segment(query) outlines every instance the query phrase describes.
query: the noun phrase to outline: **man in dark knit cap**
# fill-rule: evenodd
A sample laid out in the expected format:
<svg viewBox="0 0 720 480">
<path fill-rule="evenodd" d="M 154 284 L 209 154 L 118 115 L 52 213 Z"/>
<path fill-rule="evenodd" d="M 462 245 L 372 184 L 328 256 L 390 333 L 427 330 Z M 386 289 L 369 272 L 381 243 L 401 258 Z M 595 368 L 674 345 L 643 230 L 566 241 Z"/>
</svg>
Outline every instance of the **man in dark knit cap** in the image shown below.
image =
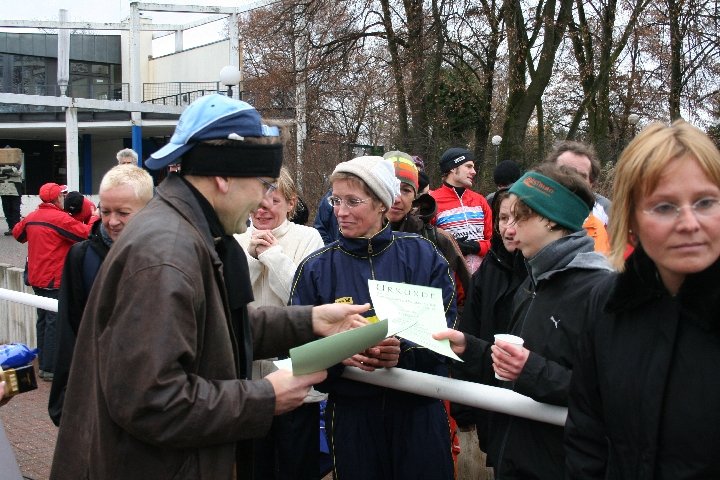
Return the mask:
<svg viewBox="0 0 720 480">
<path fill-rule="evenodd" d="M 452 234 L 456 240 L 465 258 L 469 270 L 471 274 L 478 268 L 484 256 L 490 248 L 490 241 L 492 234 L 492 215 L 490 206 L 484 197 L 480 194 L 471 190 L 473 180 L 476 174 L 473 153 L 462 147 L 453 147 L 445 151 L 440 159 L 440 169 L 442 174 L 443 184 L 437 189 L 430 192 L 437 203 L 437 213 L 435 219 L 435 224 Z"/>
<path fill-rule="evenodd" d="M 504 160 L 497 164 L 493 172 L 493 180 L 498 190 L 509 188 L 518 179 L 519 179 L 522 173 L 518 164 L 512 160 Z M 494 196 L 496 192 L 493 192 L 486 196 L 488 204 L 492 205 Z"/>
<path fill-rule="evenodd" d="M 355 325 L 368 305 L 337 304 L 314 307 L 247 307 L 253 299 L 247 261 L 241 248 L 231 234 L 244 232 L 248 215 L 275 186 L 283 158 L 278 129 L 261 124 L 259 113 L 247 103 L 216 94 L 197 99 L 183 112 L 170 143 L 153 154 L 145 165 L 156 170 L 181 162 L 181 172 L 170 174 L 157 189 L 155 197 L 126 227 L 98 272 L 78 332 L 51 474 L 51 479 L 104 478 L 183 478 L 223 480 L 252 478 L 250 439 L 266 435 L 274 415 L 285 413 L 301 405 L 311 385 L 324 380 L 326 371 L 296 376 L 282 369 L 258 380 L 250 380 L 252 358 L 271 358 L 285 353 L 289 348 Z"/>
</svg>

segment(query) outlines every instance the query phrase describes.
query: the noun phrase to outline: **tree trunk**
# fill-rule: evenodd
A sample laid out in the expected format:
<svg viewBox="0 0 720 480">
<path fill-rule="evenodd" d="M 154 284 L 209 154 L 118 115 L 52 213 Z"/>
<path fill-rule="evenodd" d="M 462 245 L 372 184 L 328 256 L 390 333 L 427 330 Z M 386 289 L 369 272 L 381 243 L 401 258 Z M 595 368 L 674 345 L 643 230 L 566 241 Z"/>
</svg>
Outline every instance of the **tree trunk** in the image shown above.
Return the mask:
<svg viewBox="0 0 720 480">
<path fill-rule="evenodd" d="M 670 31 L 670 74 L 669 97 L 668 99 L 670 119 L 675 120 L 681 118 L 680 107 L 680 103 L 682 88 L 682 66 L 683 56 L 682 49 L 683 37 L 681 31 L 681 14 L 682 0 L 668 0 L 668 16 Z"/>
<path fill-rule="evenodd" d="M 409 132 L 408 113 L 401 61 L 399 56 L 397 39 L 393 28 L 389 0 L 380 0 L 382 8 L 382 15 L 384 28 L 387 36 L 388 48 L 391 59 L 391 68 L 395 85 L 396 99 L 396 104 L 398 115 L 398 120 L 399 140 L 405 150 L 409 145 Z"/>
<path fill-rule="evenodd" d="M 537 67 L 531 76 L 530 85 L 525 89 L 525 78 L 527 57 L 529 50 L 521 7 L 519 0 L 507 0 L 505 9 L 510 59 L 509 70 L 509 83 L 510 89 L 503 132 L 503 141 L 500 148 L 501 158 L 525 159 L 524 142 L 528 123 L 552 75 L 556 52 L 562 40 L 564 32 L 572 12 L 572 0 L 548 0 L 544 7 L 541 19 L 542 23 L 543 43 Z M 557 19 L 555 14 L 558 4 Z"/>
</svg>

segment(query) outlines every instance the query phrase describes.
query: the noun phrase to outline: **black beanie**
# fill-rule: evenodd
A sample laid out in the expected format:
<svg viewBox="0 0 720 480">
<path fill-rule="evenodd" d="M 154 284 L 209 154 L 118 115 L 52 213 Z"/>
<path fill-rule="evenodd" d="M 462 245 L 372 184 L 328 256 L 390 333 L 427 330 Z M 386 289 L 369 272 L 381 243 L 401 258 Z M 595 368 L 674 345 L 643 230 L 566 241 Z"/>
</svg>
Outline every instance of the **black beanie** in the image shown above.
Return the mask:
<svg viewBox="0 0 720 480">
<path fill-rule="evenodd" d="M 64 210 L 72 215 L 79 213 L 82 209 L 84 199 L 83 195 L 76 191 L 72 191 L 67 194 L 64 201 Z"/>
<path fill-rule="evenodd" d="M 418 175 L 419 185 L 418 192 L 422 191 L 423 189 L 429 185 L 429 178 L 427 174 L 423 171 L 418 171 Z"/>
<path fill-rule="evenodd" d="M 511 160 L 504 160 L 495 167 L 493 174 L 494 183 L 498 186 L 508 186 L 514 183 L 521 175 L 521 170 L 517 163 Z"/>
<path fill-rule="evenodd" d="M 466 162 L 475 160 L 474 154 L 467 149 L 459 147 L 452 147 L 445 151 L 440 158 L 440 169 L 442 174 L 444 174 L 456 167 Z"/>
</svg>

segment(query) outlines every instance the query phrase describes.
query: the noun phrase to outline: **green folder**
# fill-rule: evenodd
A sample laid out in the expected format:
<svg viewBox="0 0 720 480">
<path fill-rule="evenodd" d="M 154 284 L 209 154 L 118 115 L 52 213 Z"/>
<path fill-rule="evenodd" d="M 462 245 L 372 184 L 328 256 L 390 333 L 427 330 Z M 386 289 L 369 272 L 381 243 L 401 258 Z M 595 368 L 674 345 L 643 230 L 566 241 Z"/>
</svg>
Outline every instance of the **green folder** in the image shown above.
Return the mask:
<svg viewBox="0 0 720 480">
<path fill-rule="evenodd" d="M 293 374 L 298 375 L 309 374 L 326 369 L 357 353 L 361 352 L 377 344 L 387 336 L 388 323 L 386 319 L 377 322 L 329 336 L 303 345 L 290 350 Z"/>
</svg>

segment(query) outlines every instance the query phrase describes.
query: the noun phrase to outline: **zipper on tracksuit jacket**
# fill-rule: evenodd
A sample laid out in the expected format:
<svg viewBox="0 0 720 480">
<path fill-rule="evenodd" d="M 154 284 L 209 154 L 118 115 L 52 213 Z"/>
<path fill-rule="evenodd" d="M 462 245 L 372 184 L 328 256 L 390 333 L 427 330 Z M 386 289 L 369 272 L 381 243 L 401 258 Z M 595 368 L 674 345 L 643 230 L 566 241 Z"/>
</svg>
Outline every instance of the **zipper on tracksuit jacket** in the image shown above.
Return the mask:
<svg viewBox="0 0 720 480">
<path fill-rule="evenodd" d="M 371 277 L 372 280 L 375 280 L 374 267 L 372 259 L 373 250 L 372 245 L 372 238 L 368 238 L 368 258 L 370 267 Z"/>
</svg>

